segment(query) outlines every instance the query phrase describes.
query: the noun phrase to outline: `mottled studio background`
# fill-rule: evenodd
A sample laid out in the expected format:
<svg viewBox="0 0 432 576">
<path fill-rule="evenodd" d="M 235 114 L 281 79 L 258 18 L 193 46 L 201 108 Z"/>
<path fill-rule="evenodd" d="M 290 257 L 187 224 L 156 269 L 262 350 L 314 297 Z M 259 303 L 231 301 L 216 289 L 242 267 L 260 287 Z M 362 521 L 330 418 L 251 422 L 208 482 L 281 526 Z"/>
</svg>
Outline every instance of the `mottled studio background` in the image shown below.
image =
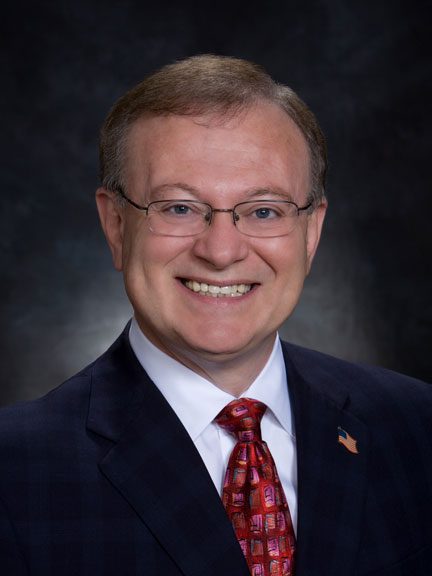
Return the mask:
<svg viewBox="0 0 432 576">
<path fill-rule="evenodd" d="M 93 359 L 109 345 L 131 315 L 119 275 L 112 270 L 109 254 L 98 226 L 93 196 L 97 183 L 97 144 L 99 127 L 112 102 L 154 68 L 184 56 L 206 52 L 246 57 L 261 64 L 278 80 L 292 85 L 315 111 L 327 135 L 330 155 L 328 190 L 330 208 L 321 247 L 299 307 L 282 331 L 290 340 L 354 361 L 378 364 L 428 380 L 432 372 L 431 329 L 431 117 L 430 2 L 329 0 L 269 2 L 158 2 L 77 0 L 73 1 L 45 1 L 4 3 L 1 21 L 1 145 L 2 149 L 0 254 L 1 262 L 1 403 L 34 397 L 53 387 Z"/>
</svg>

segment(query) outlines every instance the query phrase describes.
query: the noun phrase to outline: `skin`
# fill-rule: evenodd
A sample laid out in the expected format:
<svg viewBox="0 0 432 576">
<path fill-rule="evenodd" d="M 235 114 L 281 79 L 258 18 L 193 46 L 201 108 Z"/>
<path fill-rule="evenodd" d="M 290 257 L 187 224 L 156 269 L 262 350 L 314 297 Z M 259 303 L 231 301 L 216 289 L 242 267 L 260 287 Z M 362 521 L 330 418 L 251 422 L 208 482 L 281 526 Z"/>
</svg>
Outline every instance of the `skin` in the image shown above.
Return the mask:
<svg viewBox="0 0 432 576">
<path fill-rule="evenodd" d="M 249 386 L 264 366 L 271 352 L 277 330 L 292 312 L 299 298 L 319 241 L 326 208 L 325 201 L 310 214 L 303 213 L 291 234 L 274 238 L 254 238 L 243 235 L 234 227 L 231 214 L 215 213 L 211 226 L 198 236 L 181 238 L 157 235 L 149 230 L 146 216 L 128 204 L 119 203 L 112 192 L 99 188 L 96 195 L 98 210 L 116 269 L 123 272 L 126 290 L 141 329 L 157 347 L 236 397 Z M 299 129 L 283 111 L 271 103 L 263 102 L 234 118 L 175 116 L 140 119 L 129 133 L 126 169 L 126 194 L 136 202 L 145 205 L 152 200 L 171 197 L 201 200 L 217 208 L 232 208 L 236 203 L 257 197 L 267 198 L 292 200 L 300 206 L 307 205 L 310 187 L 310 166 L 307 146 Z M 197 295 L 183 285 L 182 278 L 221 286 L 245 283 L 255 286 L 247 295 L 234 298 L 215 298 Z"/>
</svg>

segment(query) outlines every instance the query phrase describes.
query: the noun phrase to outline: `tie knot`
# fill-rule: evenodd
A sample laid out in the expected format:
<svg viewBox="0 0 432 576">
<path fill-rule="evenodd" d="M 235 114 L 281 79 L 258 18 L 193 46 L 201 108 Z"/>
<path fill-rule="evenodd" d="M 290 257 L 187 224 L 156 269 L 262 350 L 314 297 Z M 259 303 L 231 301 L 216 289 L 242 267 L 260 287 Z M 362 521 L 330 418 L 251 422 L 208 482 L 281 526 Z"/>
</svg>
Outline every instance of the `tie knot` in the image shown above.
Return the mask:
<svg viewBox="0 0 432 576">
<path fill-rule="evenodd" d="M 240 398 L 229 403 L 218 415 L 215 419 L 217 424 L 237 437 L 240 442 L 249 442 L 261 440 L 261 436 L 260 423 L 263 415 L 267 407 L 262 402 L 247 398 Z"/>
</svg>

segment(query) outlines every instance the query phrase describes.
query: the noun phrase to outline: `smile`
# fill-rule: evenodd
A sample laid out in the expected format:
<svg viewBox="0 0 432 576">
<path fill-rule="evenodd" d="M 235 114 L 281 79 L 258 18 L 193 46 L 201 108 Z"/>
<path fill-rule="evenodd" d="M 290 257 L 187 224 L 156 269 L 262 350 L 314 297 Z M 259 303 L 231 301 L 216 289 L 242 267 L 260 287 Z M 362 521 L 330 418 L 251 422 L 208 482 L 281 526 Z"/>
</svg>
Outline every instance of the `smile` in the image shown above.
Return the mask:
<svg viewBox="0 0 432 576">
<path fill-rule="evenodd" d="M 183 280 L 183 284 L 192 291 L 203 296 L 211 296 L 216 298 L 225 297 L 239 297 L 244 295 L 252 289 L 252 284 L 238 284 L 219 286 L 206 283 L 189 280 Z"/>
</svg>

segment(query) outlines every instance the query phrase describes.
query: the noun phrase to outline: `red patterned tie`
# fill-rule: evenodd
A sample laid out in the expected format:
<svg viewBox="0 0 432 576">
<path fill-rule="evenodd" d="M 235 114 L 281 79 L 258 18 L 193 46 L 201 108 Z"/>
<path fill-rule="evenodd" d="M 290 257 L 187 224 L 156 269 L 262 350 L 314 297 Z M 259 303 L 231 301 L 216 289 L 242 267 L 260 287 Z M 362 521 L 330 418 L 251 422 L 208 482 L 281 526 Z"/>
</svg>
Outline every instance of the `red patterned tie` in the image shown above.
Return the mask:
<svg viewBox="0 0 432 576">
<path fill-rule="evenodd" d="M 223 490 L 223 502 L 247 561 L 252 576 L 294 576 L 294 561 L 295 539 L 290 513 L 282 487 L 278 477 L 275 464 L 266 443 L 261 438 L 260 422 L 266 409 L 263 403 L 250 399 L 242 398 L 230 402 L 219 414 L 215 420 L 218 425 L 235 435 L 237 441 L 229 460 Z"/>
</svg>

